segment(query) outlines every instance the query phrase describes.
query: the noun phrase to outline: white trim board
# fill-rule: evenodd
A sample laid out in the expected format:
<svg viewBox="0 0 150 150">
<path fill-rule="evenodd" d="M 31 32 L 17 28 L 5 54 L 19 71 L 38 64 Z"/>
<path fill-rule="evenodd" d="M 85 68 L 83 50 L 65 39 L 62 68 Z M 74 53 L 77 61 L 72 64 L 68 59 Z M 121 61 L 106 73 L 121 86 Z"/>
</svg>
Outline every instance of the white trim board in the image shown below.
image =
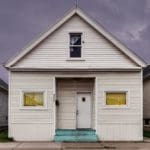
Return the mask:
<svg viewBox="0 0 150 150">
<path fill-rule="evenodd" d="M 6 68 L 10 68 L 20 60 L 32 50 L 36 46 L 41 42 L 55 31 L 60 27 L 73 16 L 76 15 L 77 15 L 81 18 L 91 26 L 97 31 L 101 34 L 108 40 L 112 43 L 117 47 L 118 47 L 121 52 L 128 57 L 134 62 L 141 67 L 146 67 L 146 63 L 136 55 L 127 48 L 119 41 L 115 38 L 101 26 L 98 24 L 81 10 L 81 9 L 77 8 L 79 9 L 74 8 L 74 9 L 70 11 L 59 21 L 45 33 L 28 46 L 23 50 L 15 57 L 9 60 L 5 65 Z"/>
<path fill-rule="evenodd" d="M 91 68 L 93 69 L 89 68 L 73 68 L 75 69 L 69 68 L 55 68 L 57 69 L 53 68 L 13 68 L 15 67 L 9 69 L 12 71 L 16 71 L 17 73 L 17 71 L 22 72 L 27 71 L 31 72 L 30 71 L 36 72 L 36 71 L 40 72 L 44 72 L 45 70 L 45 72 L 49 71 L 54 72 L 63 72 L 61 71 L 70 72 L 74 72 L 72 71 L 78 72 L 76 71 L 83 72 L 98 72 L 102 71 L 105 72 L 110 71 L 108 72 L 119 71 L 141 71 L 141 67 L 123 68 Z"/>
</svg>

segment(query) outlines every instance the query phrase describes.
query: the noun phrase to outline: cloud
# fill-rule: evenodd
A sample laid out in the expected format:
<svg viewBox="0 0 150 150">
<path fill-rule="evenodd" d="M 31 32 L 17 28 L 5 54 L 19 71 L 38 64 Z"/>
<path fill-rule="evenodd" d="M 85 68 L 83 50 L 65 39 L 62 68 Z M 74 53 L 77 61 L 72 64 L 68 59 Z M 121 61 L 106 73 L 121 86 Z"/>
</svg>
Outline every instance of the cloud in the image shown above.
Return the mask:
<svg viewBox="0 0 150 150">
<path fill-rule="evenodd" d="M 70 9 L 75 5 L 75 0 L 14 0 L 1 0 L 0 3 L 0 53 L 1 51 L 0 61 L 1 63 L 5 61 L 10 57 L 20 50 L 29 42 L 36 37 L 42 32 L 46 31 L 47 28 L 60 18 Z M 103 25 L 106 29 L 119 39 L 128 47 L 141 56 L 150 63 L 150 41 L 150 34 L 150 0 L 79 0 L 79 6 L 88 14 L 95 19 L 98 23 Z"/>
<path fill-rule="evenodd" d="M 124 39 L 124 41 L 130 42 L 135 41 L 133 42 L 137 41 L 137 42 L 141 40 L 142 40 L 142 38 L 141 33 L 145 31 L 147 29 L 148 25 L 149 24 L 140 23 L 142 24 L 138 23 L 134 23 L 136 24 L 129 24 L 125 26 L 124 27 L 121 31 L 119 30 L 120 31 L 116 31 L 117 35 L 123 39 Z"/>
</svg>

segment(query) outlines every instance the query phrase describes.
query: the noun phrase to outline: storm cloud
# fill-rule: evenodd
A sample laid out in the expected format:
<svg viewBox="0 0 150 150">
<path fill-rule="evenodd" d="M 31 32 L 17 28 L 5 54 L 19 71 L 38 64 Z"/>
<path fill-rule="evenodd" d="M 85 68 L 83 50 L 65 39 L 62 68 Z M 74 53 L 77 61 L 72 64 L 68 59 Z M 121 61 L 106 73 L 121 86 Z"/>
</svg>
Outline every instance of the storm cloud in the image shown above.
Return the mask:
<svg viewBox="0 0 150 150">
<path fill-rule="evenodd" d="M 27 44 L 38 36 L 41 32 L 45 32 L 49 27 L 56 23 L 59 18 L 63 17 L 65 13 L 75 6 L 75 0 L 0 0 L 0 61 L 1 65 L 5 62 L 17 52 L 22 50 Z M 149 64 L 150 62 L 150 26 L 150 0 L 79 0 L 79 7 L 111 33 L 129 48 Z M 7 71 L 2 67 L 0 67 L 0 77 L 7 81 Z"/>
</svg>

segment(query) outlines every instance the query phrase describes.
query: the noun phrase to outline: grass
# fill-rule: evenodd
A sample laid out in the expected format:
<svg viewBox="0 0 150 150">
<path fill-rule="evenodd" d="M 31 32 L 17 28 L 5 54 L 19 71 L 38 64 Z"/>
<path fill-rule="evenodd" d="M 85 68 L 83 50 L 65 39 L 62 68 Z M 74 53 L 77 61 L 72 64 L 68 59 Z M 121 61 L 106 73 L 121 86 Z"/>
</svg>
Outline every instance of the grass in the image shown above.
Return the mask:
<svg viewBox="0 0 150 150">
<path fill-rule="evenodd" d="M 13 140 L 10 138 L 8 138 L 8 131 L 6 130 L 4 131 L 0 131 L 0 142 L 11 142 Z"/>
</svg>

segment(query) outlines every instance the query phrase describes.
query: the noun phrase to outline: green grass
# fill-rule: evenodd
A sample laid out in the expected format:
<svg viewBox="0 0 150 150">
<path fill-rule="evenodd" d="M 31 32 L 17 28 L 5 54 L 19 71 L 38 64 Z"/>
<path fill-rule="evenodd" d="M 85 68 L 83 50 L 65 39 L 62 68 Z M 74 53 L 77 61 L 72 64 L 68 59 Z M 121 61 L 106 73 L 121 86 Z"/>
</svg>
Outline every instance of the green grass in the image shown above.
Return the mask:
<svg viewBox="0 0 150 150">
<path fill-rule="evenodd" d="M 0 131 L 0 142 L 11 142 L 13 140 L 10 138 L 8 138 L 8 131 Z"/>
<path fill-rule="evenodd" d="M 150 138 L 150 131 L 144 131 L 144 135 L 143 133 L 144 137 L 146 137 Z"/>
</svg>

